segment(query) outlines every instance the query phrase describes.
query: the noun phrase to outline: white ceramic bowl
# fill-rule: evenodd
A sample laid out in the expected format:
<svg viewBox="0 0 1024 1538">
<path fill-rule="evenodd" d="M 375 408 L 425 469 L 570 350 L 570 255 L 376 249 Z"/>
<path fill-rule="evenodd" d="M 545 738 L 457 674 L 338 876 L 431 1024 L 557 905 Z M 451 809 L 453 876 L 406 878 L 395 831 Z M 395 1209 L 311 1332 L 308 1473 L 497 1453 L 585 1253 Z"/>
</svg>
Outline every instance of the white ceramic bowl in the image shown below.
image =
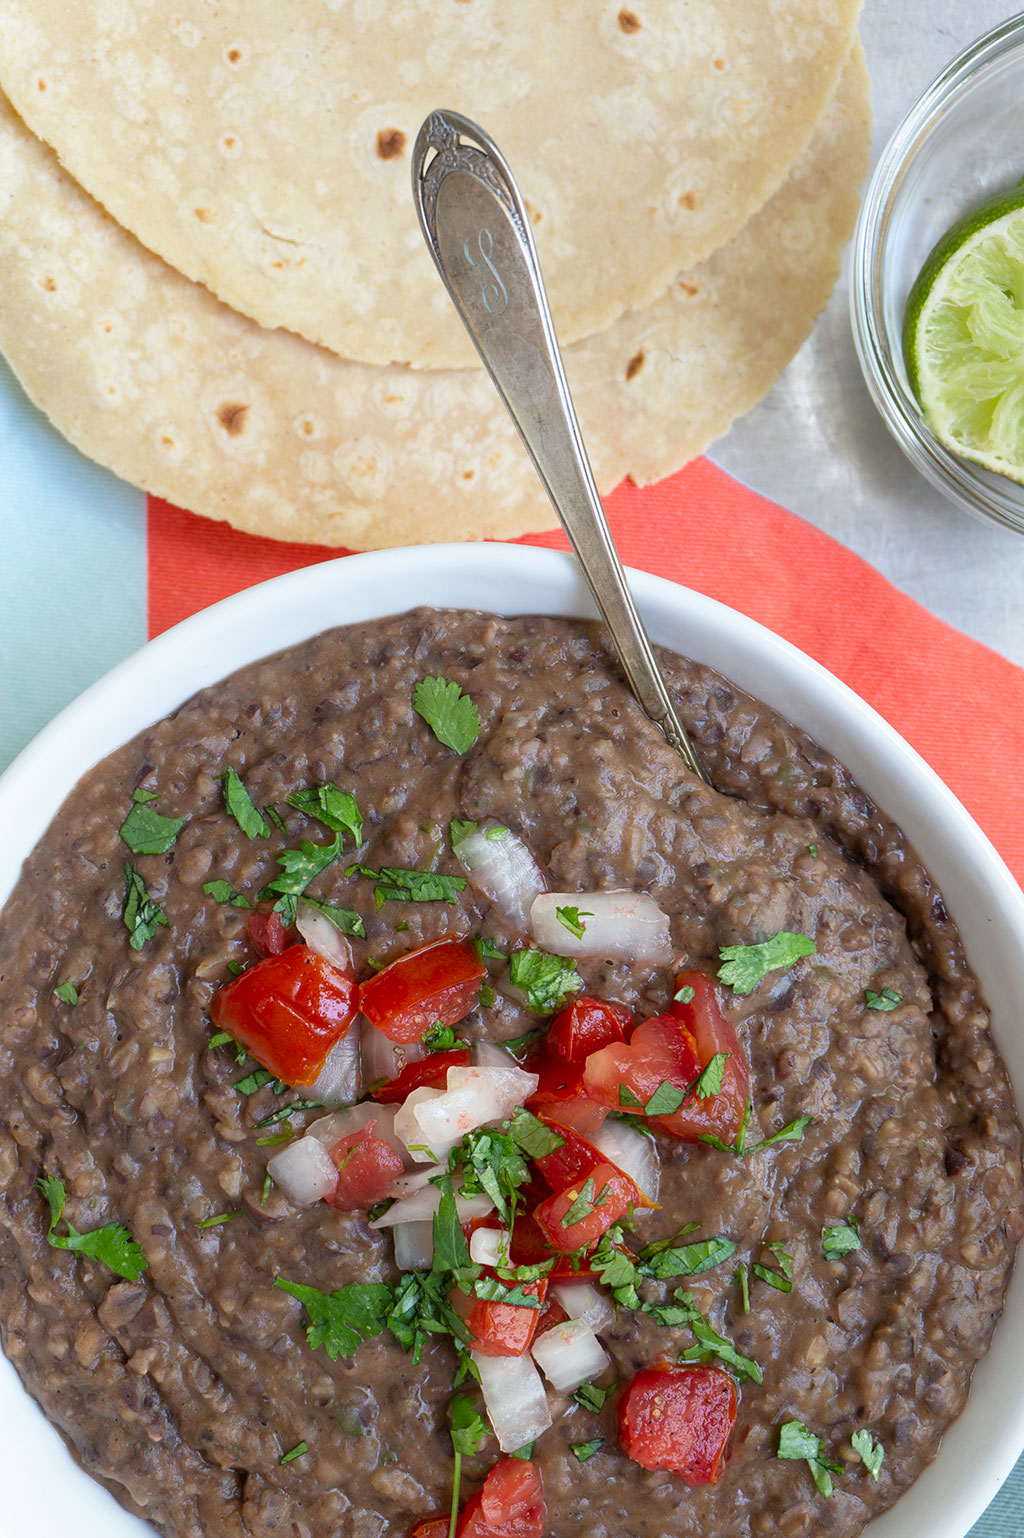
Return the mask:
<svg viewBox="0 0 1024 1538">
<path fill-rule="evenodd" d="M 360 555 L 312 567 L 245 591 L 180 624 L 114 669 L 60 714 L 0 778 L 0 901 L 4 901 L 26 857 L 67 792 L 90 765 L 204 686 L 236 668 L 333 625 L 382 616 L 421 604 L 592 617 L 595 608 L 570 557 L 520 546 L 438 546 Z M 1019 1103 L 1024 1103 L 1024 1045 L 1019 1002 L 1024 966 L 1024 896 L 984 836 L 941 781 L 879 715 L 817 664 L 760 626 L 707 598 L 650 575 L 632 573 L 633 590 L 654 640 L 712 665 L 803 727 L 851 768 L 860 783 L 905 830 L 943 891 L 991 1007 L 996 1037 L 1011 1074 Z M 994 1348 L 980 1364 L 966 1411 L 945 1437 L 939 1457 L 891 1511 L 868 1526 L 867 1538 L 962 1538 L 993 1497 L 1024 1446 L 1024 1268 L 1016 1268 Z M 73 1530 L 77 1538 L 142 1538 L 153 1530 L 129 1516 L 72 1463 L 53 1428 L 26 1398 L 10 1365 L 0 1358 L 0 1487 L 4 1494 L 4 1528 L 22 1538 L 45 1538 Z"/>
</svg>

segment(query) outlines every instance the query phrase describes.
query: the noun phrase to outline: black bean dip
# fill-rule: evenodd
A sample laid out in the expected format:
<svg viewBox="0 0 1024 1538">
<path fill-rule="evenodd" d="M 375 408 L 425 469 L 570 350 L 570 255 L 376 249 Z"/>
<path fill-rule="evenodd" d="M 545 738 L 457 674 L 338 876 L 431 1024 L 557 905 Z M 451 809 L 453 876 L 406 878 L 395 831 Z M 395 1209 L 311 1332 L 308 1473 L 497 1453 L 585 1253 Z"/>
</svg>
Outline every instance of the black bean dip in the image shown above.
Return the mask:
<svg viewBox="0 0 1024 1538">
<path fill-rule="evenodd" d="M 270 1085 L 244 1096 L 232 1052 L 210 1047 L 209 1000 L 248 950 L 242 910 L 203 894 L 214 878 L 255 900 L 282 849 L 323 832 L 285 802 L 297 789 L 330 781 L 353 793 L 366 820 L 364 864 L 458 872 L 445 835 L 451 818 L 496 818 L 527 842 L 555 890 L 646 890 L 670 913 L 673 945 L 686 966 L 716 966 L 719 948 L 787 929 L 812 938 L 817 951 L 726 1004 L 751 1058 L 751 1142 L 809 1115 L 803 1138 L 744 1156 L 662 1138 L 662 1210 L 642 1217 L 644 1242 L 692 1224 L 737 1243 L 736 1261 L 774 1264 L 770 1243 L 794 1257 L 791 1293 L 752 1279 L 748 1314 L 728 1266 L 688 1279 L 697 1307 L 763 1371 L 763 1387 L 745 1381 L 727 1468 L 718 1484 L 696 1489 L 630 1462 L 616 1447 L 614 1394 L 598 1414 L 563 1402 L 534 1452 L 543 1473 L 550 1538 L 753 1538 L 854 1534 L 913 1481 L 966 1401 L 972 1369 L 990 1341 L 1021 1230 L 1021 1133 L 980 994 L 940 895 L 900 831 L 805 734 L 707 668 L 664 653 L 666 676 L 715 788 L 696 782 L 633 703 L 594 627 L 563 620 L 422 611 L 324 634 L 208 688 L 96 767 L 77 785 L 31 858 L 0 922 L 0 1327 L 4 1349 L 81 1464 L 126 1506 L 176 1538 L 401 1538 L 418 1518 L 447 1506 L 453 1469 L 447 1423 L 454 1355 L 440 1338 L 417 1369 L 386 1332 L 335 1363 L 306 1343 L 299 1303 L 271 1283 L 281 1275 L 325 1289 L 395 1277 L 388 1234 L 322 1204 L 300 1212 L 264 1181 L 268 1153 L 254 1127 L 282 1101 Z M 373 902 L 371 886 L 336 861 L 309 890 L 363 914 L 367 937 L 354 943 L 359 970 L 452 931 L 510 939 L 501 915 L 468 887 L 457 902 Z M 125 846 L 118 831 L 138 786 L 159 794 L 159 813 L 187 820 L 170 850 L 133 861 L 168 922 L 136 951 L 123 922 Z M 136 1283 L 48 1243 L 42 1172 L 65 1182 L 68 1218 L 81 1230 L 122 1222 L 145 1251 L 147 1268 Z M 458 682 L 478 707 L 483 730 L 464 756 L 444 747 L 412 709 L 412 687 L 427 674 Z M 693 1344 L 690 1333 L 625 1310 L 605 1340 L 620 1380 Z M 587 990 L 652 1015 L 665 1009 L 672 976 L 649 967 L 581 962 Z M 819 1435 L 842 1470 L 828 1499 L 818 1494 L 805 1463 L 776 1457 L 779 1426 L 791 1420 Z M 285 827 L 250 840 L 225 812 L 220 778 L 231 765 L 257 805 L 277 807 Z M 507 1040 L 537 1022 L 502 994 L 468 1021 L 469 1034 Z M 823 1257 L 821 1231 L 854 1216 L 862 1245 L 836 1261 Z M 876 1482 L 850 1446 L 862 1426 L 885 1447 Z M 464 1470 L 471 1489 L 499 1456 L 492 1442 Z M 605 1447 L 581 1464 L 569 1446 L 602 1435 Z M 866 1008 L 866 991 L 892 999 L 891 1009 Z M 79 998 L 70 1006 L 53 989 L 70 980 Z M 303 1441 L 309 1451 L 282 1467 L 281 1456 Z"/>
</svg>

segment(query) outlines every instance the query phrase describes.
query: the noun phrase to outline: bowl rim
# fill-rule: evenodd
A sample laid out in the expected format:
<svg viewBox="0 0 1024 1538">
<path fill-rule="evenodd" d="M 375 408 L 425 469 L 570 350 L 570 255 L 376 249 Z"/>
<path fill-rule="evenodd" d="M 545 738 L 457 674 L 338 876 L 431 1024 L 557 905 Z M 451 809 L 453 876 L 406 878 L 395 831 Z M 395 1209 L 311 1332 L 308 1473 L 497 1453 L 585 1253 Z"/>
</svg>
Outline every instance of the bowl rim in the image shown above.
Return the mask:
<svg viewBox="0 0 1024 1538">
<path fill-rule="evenodd" d="M 214 681 L 246 664 L 338 623 L 402 612 L 421 603 L 522 614 L 555 614 L 596 618 L 596 610 L 574 559 L 564 552 L 495 543 L 414 547 L 343 557 L 271 579 L 191 616 L 120 663 L 63 710 L 0 776 L 0 902 L 5 901 L 22 862 L 66 793 L 92 763 Z M 984 989 L 991 1000 L 993 982 L 1003 1016 L 997 1036 L 1020 1103 L 1024 1103 L 1024 1040 L 1013 1064 L 1008 1056 L 1019 977 L 1024 973 L 1024 895 L 991 844 L 937 775 L 865 701 L 805 653 L 737 611 L 666 579 L 630 570 L 630 584 L 655 641 L 710 663 L 806 729 L 847 765 L 864 788 L 891 813 L 895 796 L 907 806 L 895 817 L 919 850 L 926 831 L 942 858 L 923 857 L 944 892 L 944 869 L 957 875 L 957 902 L 950 908 L 965 935 L 971 930 L 995 949 Z M 1024 1391 L 1012 1351 L 986 1352 L 975 1373 L 973 1393 L 935 1459 L 895 1505 L 867 1526 L 863 1538 L 962 1538 L 996 1493 L 1024 1447 Z M 12 1517 L 20 1516 L 23 1538 L 50 1538 L 58 1497 L 85 1538 L 140 1538 L 145 1531 L 65 1456 L 55 1429 L 27 1399 L 11 1364 L 0 1356 L 0 1406 L 9 1405 L 10 1433 L 0 1440 L 0 1463 Z M 1024 1268 L 1018 1267 L 1007 1290 L 1003 1334 L 1024 1340 Z M 49 1492 L 41 1526 L 36 1519 L 39 1488 Z"/>
<path fill-rule="evenodd" d="M 1024 488 L 950 452 L 929 429 L 907 379 L 900 345 L 893 348 L 884 322 L 885 254 L 890 223 L 904 180 L 938 120 L 946 113 L 957 91 L 983 71 L 1024 48 L 1024 12 L 1016 13 L 972 41 L 933 78 L 905 113 L 886 144 L 868 182 L 855 229 L 851 259 L 850 316 L 855 349 L 870 396 L 898 445 L 916 469 L 947 497 L 973 515 L 1019 534 L 1024 531 Z"/>
</svg>

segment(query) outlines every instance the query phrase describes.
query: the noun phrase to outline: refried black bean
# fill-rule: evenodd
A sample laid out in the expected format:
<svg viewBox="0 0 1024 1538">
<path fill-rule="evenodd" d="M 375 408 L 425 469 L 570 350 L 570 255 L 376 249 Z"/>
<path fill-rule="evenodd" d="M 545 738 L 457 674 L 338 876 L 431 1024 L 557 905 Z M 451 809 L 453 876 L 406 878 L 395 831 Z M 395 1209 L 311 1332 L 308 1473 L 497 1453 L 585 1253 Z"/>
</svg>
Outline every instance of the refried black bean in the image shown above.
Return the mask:
<svg viewBox="0 0 1024 1538">
<path fill-rule="evenodd" d="M 233 1053 L 210 1047 L 209 999 L 249 951 L 241 912 L 203 894 L 204 881 L 224 880 L 255 901 L 281 850 L 324 830 L 286 804 L 295 790 L 328 780 L 354 793 L 366 820 L 363 862 L 458 871 L 446 841 L 451 818 L 494 818 L 526 840 L 556 890 L 644 888 L 664 907 L 683 964 L 715 968 L 720 948 L 788 929 L 813 937 L 817 952 L 725 1004 L 751 1059 L 754 1141 L 810 1115 L 804 1138 L 743 1157 L 662 1139 L 662 1209 L 638 1220 L 639 1242 L 671 1236 L 689 1222 L 738 1246 L 730 1263 L 686 1280 L 699 1309 L 763 1368 L 763 1386 L 745 1381 L 728 1463 L 718 1485 L 690 1490 L 671 1474 L 645 1472 L 616 1451 L 614 1394 L 598 1416 L 555 1395 L 556 1424 L 537 1444 L 553 1538 L 751 1538 L 817 1532 L 849 1538 L 900 1494 L 934 1455 L 997 1321 L 1022 1224 L 1020 1130 L 983 1001 L 941 897 L 900 830 L 813 740 L 709 669 L 663 653 L 668 680 L 715 787 L 695 782 L 633 702 L 596 627 L 566 621 L 424 611 L 330 632 L 217 683 L 94 768 L 73 792 L 32 857 L 0 920 L 0 1336 L 26 1387 L 56 1420 L 79 1462 L 127 1507 L 173 1538 L 397 1538 L 450 1500 L 452 1351 L 438 1338 L 415 1369 L 387 1332 L 337 1363 L 306 1345 L 299 1304 L 272 1284 L 277 1275 L 329 1290 L 349 1282 L 395 1279 L 388 1240 L 356 1213 L 293 1208 L 279 1191 L 262 1192 L 268 1154 L 255 1127 L 280 1104 L 269 1086 L 243 1098 Z M 367 881 L 346 879 L 344 858 L 318 876 L 311 893 L 362 913 L 368 934 L 354 945 L 360 970 L 450 932 L 515 939 L 499 913 L 467 889 L 458 904 L 390 902 L 377 914 Z M 142 779 L 162 815 L 187 818 L 169 860 L 142 854 L 134 862 L 170 922 L 136 952 L 122 923 L 123 820 Z M 138 1284 L 47 1243 L 39 1174 L 59 1175 L 77 1228 L 126 1223 L 149 1262 Z M 441 745 L 411 707 L 415 682 L 439 674 L 469 690 L 482 720 L 480 739 L 462 758 Z M 605 1339 L 620 1379 L 693 1343 L 690 1334 L 626 1310 Z M 613 961 L 580 965 L 588 986 L 650 1015 L 668 1007 L 670 975 Z M 806 1464 L 776 1458 L 779 1425 L 800 1419 L 844 1468 L 829 1501 L 816 1495 Z M 259 807 L 276 806 L 287 830 L 249 841 L 223 810 L 220 778 L 230 764 Z M 466 1023 L 471 1036 L 511 1039 L 535 1021 L 502 996 Z M 790 1294 L 751 1276 L 749 1315 L 732 1274 L 736 1263 L 777 1265 L 776 1243 L 794 1258 Z M 863 1244 L 837 1261 L 823 1258 L 822 1229 L 856 1218 Z M 862 1425 L 885 1446 L 877 1483 L 856 1460 L 848 1438 Z M 467 1494 L 499 1457 L 491 1441 L 465 1465 Z M 891 1012 L 867 1010 L 864 990 L 902 995 Z M 601 1436 L 606 1446 L 582 1465 L 570 1445 Z M 68 980 L 81 1001 L 68 1007 L 52 991 Z M 242 1215 L 203 1230 L 197 1224 L 228 1209 Z M 283 1467 L 280 1456 L 303 1440 L 310 1451 Z M 644 1283 L 650 1297 L 668 1297 L 673 1283 Z"/>
</svg>

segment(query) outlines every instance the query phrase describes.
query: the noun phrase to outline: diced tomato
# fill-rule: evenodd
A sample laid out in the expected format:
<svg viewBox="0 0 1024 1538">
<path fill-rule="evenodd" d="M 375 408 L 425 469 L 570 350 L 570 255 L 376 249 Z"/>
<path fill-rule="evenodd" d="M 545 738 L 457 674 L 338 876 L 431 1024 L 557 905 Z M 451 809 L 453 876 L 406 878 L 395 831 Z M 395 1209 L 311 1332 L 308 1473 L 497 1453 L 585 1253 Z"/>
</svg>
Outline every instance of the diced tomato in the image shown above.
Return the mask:
<svg viewBox="0 0 1024 1538">
<path fill-rule="evenodd" d="M 542 1051 L 533 1055 L 524 1065 L 527 1071 L 538 1074 L 540 1080 L 537 1091 L 524 1103 L 535 1114 L 576 1129 L 584 1135 L 590 1135 L 601 1126 L 607 1115 L 608 1108 L 587 1095 L 584 1085 L 584 1064 L 570 1064 L 561 1057 Z"/>
<path fill-rule="evenodd" d="M 716 1483 L 722 1471 L 726 1446 L 738 1412 L 734 1379 L 716 1367 L 659 1365 L 639 1372 L 628 1385 L 619 1404 L 619 1443 L 624 1453 L 647 1470 L 665 1469 L 678 1475 L 690 1486 Z"/>
<path fill-rule="evenodd" d="M 552 1191 L 561 1191 L 574 1182 L 582 1181 L 600 1165 L 609 1162 L 608 1157 L 572 1127 L 561 1125 L 548 1119 L 540 1118 L 563 1139 L 562 1146 L 534 1161 Z M 620 1171 L 632 1188 L 634 1206 L 649 1208 L 654 1206 L 630 1177 Z"/>
<path fill-rule="evenodd" d="M 359 990 L 359 1007 L 368 1020 L 392 1040 L 404 1043 L 420 1040 L 432 1024 L 455 1025 L 476 1006 L 486 970 L 474 946 L 461 938 L 451 937 L 430 944 L 403 956 L 363 983 Z"/>
<path fill-rule="evenodd" d="M 541 1309 L 528 1306 L 468 1297 L 455 1287 L 449 1295 L 449 1301 L 462 1316 L 475 1339 L 470 1343 L 471 1349 L 484 1356 L 521 1357 L 529 1348 L 535 1334 Z M 547 1278 L 523 1285 L 523 1295 L 536 1297 L 543 1303 L 547 1289 Z M 496 1279 L 496 1271 L 484 1267 L 484 1275 Z"/>
<path fill-rule="evenodd" d="M 646 1020 L 638 1026 L 628 1044 L 609 1046 L 591 1055 L 584 1066 L 584 1088 L 591 1097 L 608 1108 L 636 1111 L 649 1101 L 663 1082 L 684 1090 L 697 1076 L 701 1069 L 695 1041 L 685 1024 L 670 1014 Z M 619 1090 L 624 1086 L 629 1092 L 624 1103 Z"/>
<path fill-rule="evenodd" d="M 393 1181 L 405 1170 L 402 1158 L 387 1141 L 374 1135 L 377 1120 L 370 1120 L 365 1128 L 342 1137 L 330 1150 L 330 1156 L 339 1168 L 338 1182 L 333 1194 L 327 1197 L 328 1203 L 340 1210 L 366 1210 L 384 1198 Z"/>
<path fill-rule="evenodd" d="M 457 1529 L 457 1538 L 543 1538 L 547 1521 L 547 1514 L 539 1468 L 530 1460 L 507 1458 L 498 1463 L 487 1476 L 482 1490 L 467 1502 Z"/>
<path fill-rule="evenodd" d="M 425 1518 L 417 1522 L 409 1534 L 409 1538 L 448 1538 L 450 1527 L 450 1514 L 444 1514 L 436 1516 Z"/>
<path fill-rule="evenodd" d="M 653 1118 L 657 1125 L 677 1138 L 692 1140 L 702 1135 L 714 1135 L 727 1143 L 734 1143 L 739 1134 L 750 1092 L 749 1070 L 746 1055 L 735 1029 L 725 1016 L 715 983 L 707 974 L 692 969 L 675 977 L 675 993 L 691 987 L 694 996 L 689 1002 L 673 1001 L 672 1012 L 688 1030 L 695 1042 L 701 1070 L 718 1054 L 727 1054 L 721 1089 L 714 1095 L 701 1100 L 692 1095 L 673 1115 Z"/>
<path fill-rule="evenodd" d="M 570 1210 L 584 1193 L 587 1182 L 578 1181 L 549 1197 L 535 1209 L 534 1217 L 544 1237 L 553 1249 L 563 1252 L 575 1251 L 592 1244 L 613 1224 L 625 1215 L 634 1201 L 635 1186 L 631 1180 L 609 1163 L 601 1163 L 585 1179 L 593 1182 L 593 1193 L 581 1216 L 567 1226 L 563 1221 Z"/>
<path fill-rule="evenodd" d="M 372 1097 L 382 1104 L 403 1102 L 412 1090 L 422 1087 L 445 1088 L 448 1067 L 469 1065 L 471 1051 L 467 1048 L 434 1053 L 419 1061 L 407 1065 L 396 1078 L 371 1090 Z"/>
<path fill-rule="evenodd" d="M 556 1299 L 548 1298 L 539 1313 L 534 1337 L 540 1337 L 547 1331 L 565 1322 L 568 1317 L 565 1310 Z"/>
<path fill-rule="evenodd" d="M 572 1063 L 582 1063 L 591 1053 L 615 1042 L 626 1042 L 634 1023 L 632 1012 L 623 1005 L 581 994 L 555 1016 L 549 1029 L 545 1044 L 547 1050 Z"/>
<path fill-rule="evenodd" d="M 305 945 L 296 945 L 261 960 L 216 993 L 210 1006 L 213 1022 L 234 1037 L 264 1067 L 291 1086 L 305 1086 L 314 1083 L 333 1045 L 347 1033 L 357 1010 L 356 981 Z"/>
<path fill-rule="evenodd" d="M 279 914 L 266 904 L 247 913 L 245 919 L 245 928 L 250 943 L 262 957 L 279 954 L 290 945 L 289 933 Z"/>
</svg>

